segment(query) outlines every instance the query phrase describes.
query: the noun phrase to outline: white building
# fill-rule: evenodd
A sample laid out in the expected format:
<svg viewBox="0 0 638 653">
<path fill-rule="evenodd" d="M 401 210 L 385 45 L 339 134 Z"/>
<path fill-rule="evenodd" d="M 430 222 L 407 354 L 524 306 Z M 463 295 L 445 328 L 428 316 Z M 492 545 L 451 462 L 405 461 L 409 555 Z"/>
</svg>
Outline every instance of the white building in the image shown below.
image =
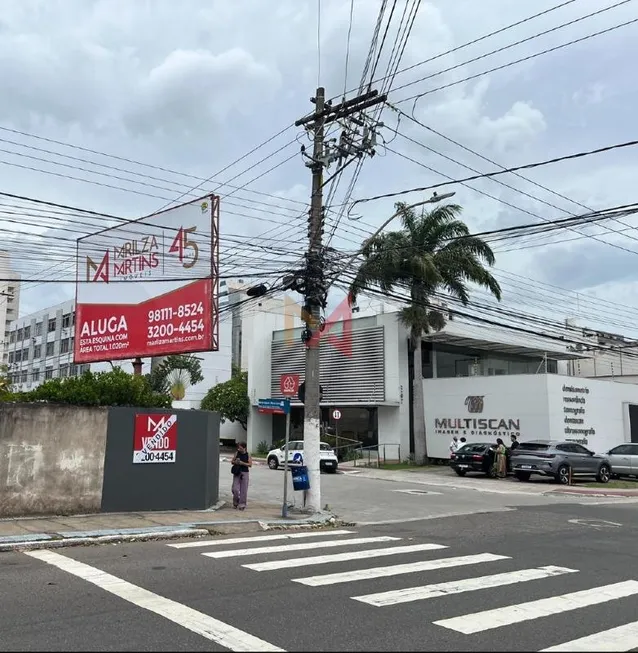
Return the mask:
<svg viewBox="0 0 638 653">
<path fill-rule="evenodd" d="M 4 350 L 5 345 L 9 336 L 8 331 L 9 323 L 14 320 L 19 316 L 20 291 L 20 275 L 12 269 L 9 253 L 0 250 L 0 350 Z M 2 357 L 2 362 L 6 364 L 8 362 Z"/>
<path fill-rule="evenodd" d="M 623 441 L 638 441 L 638 385 L 578 379 L 568 375 L 574 363 L 588 354 L 569 351 L 563 343 L 548 339 L 515 334 L 507 330 L 451 319 L 442 331 L 422 338 L 423 380 L 429 456 L 446 458 L 452 431 L 464 430 L 467 438 L 492 440 L 515 429 L 522 439 L 549 438 L 587 441 L 591 447 L 601 451 Z M 339 429 L 339 435 L 381 452 L 388 458 L 404 460 L 414 451 L 412 394 L 413 358 L 407 331 L 399 322 L 395 311 L 337 322 L 325 329 L 321 343 L 322 424 Z M 243 348 L 247 353 L 250 407 L 248 445 L 253 451 L 259 442 L 272 443 L 284 438 L 284 416 L 259 413 L 259 398 L 280 398 L 279 381 L 283 374 L 298 374 L 303 381 L 305 347 L 301 340 L 302 325 L 286 309 L 283 314 L 261 312 L 243 317 Z M 292 405 L 293 440 L 302 437 L 303 406 L 294 399 Z M 568 409 L 581 406 L 569 397 L 586 395 L 587 411 L 575 413 Z M 331 414 L 336 407 L 342 415 L 337 425 Z"/>
</svg>

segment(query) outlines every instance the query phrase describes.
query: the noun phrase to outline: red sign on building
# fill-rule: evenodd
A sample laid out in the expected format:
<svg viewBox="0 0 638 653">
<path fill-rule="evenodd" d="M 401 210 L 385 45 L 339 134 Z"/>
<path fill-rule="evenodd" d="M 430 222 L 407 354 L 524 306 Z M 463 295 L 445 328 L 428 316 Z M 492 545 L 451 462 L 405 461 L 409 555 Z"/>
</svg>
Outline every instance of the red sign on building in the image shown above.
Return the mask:
<svg viewBox="0 0 638 653">
<path fill-rule="evenodd" d="M 177 414 L 139 414 L 135 415 L 134 438 L 133 463 L 174 463 L 176 459 L 177 431 Z"/>
<path fill-rule="evenodd" d="M 296 374 L 283 374 L 280 378 L 280 391 L 283 396 L 292 396 L 296 397 L 298 394 L 300 382 L 300 377 Z"/>
</svg>

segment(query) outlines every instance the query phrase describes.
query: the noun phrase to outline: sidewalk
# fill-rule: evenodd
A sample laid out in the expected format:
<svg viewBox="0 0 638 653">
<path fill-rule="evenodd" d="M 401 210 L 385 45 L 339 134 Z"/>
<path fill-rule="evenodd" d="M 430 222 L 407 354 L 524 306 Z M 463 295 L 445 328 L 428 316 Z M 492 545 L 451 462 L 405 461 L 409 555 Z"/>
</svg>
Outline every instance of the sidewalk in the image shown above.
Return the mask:
<svg viewBox="0 0 638 653">
<path fill-rule="evenodd" d="M 270 503 L 250 502 L 245 511 L 234 510 L 231 504 L 222 500 L 214 507 L 201 511 L 181 511 L 91 514 L 87 515 L 24 517 L 0 519 L 0 551 L 33 548 L 46 548 L 72 545 L 201 536 L 267 530 L 271 528 L 292 528 L 328 526 L 336 522 L 332 515 L 325 514 L 309 517 L 299 512 L 290 511 L 287 519 L 282 519 L 281 506 Z"/>
</svg>

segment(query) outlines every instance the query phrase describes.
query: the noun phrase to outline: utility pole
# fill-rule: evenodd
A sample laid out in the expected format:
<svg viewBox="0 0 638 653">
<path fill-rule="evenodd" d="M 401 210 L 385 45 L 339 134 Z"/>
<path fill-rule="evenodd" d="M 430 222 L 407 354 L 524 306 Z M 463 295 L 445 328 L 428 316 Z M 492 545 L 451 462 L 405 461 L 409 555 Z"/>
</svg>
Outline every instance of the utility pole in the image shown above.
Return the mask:
<svg viewBox="0 0 638 653">
<path fill-rule="evenodd" d="M 305 301 L 302 317 L 306 325 L 301 337 L 306 346 L 304 389 L 304 462 L 308 469 L 310 488 L 307 494 L 307 509 L 314 513 L 321 511 L 320 442 L 321 408 L 320 359 L 321 311 L 327 304 L 327 290 L 324 277 L 324 256 L 322 240 L 324 221 L 323 188 L 330 179 L 324 181 L 324 169 L 336 161 L 339 165 L 334 177 L 355 157 L 361 158 L 364 154 L 373 155 L 376 142 L 376 125 L 367 120 L 362 111 L 386 100 L 387 96 L 371 91 L 335 106 L 325 100 L 325 88 L 319 87 L 311 101 L 316 105 L 314 113 L 297 121 L 294 125 L 306 127 L 313 135 L 313 148 L 312 157 L 308 157 L 303 146 L 302 152 L 309 160 L 305 163 L 312 173 L 312 189 L 310 207 L 307 251 L 303 290 Z M 325 142 L 325 125 L 350 118 L 348 123 L 342 123 L 341 138 Z"/>
</svg>

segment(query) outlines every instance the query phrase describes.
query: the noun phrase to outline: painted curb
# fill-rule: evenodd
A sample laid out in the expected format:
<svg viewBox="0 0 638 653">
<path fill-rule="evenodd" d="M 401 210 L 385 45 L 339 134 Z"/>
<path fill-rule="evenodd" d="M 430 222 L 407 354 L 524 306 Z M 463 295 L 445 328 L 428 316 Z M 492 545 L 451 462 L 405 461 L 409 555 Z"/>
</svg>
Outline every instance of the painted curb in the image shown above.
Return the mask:
<svg viewBox="0 0 638 653">
<path fill-rule="evenodd" d="M 210 530 L 226 525 L 249 524 L 259 524 L 262 530 L 279 529 L 299 529 L 307 527 L 328 526 L 336 525 L 339 521 L 333 514 L 322 518 L 315 517 L 293 520 L 220 520 L 151 528 L 109 529 L 98 531 L 76 531 L 53 534 L 34 534 L 0 537 L 0 552 L 20 551 L 47 548 L 54 548 L 100 544 L 173 539 L 189 537 L 203 537 L 211 535 Z"/>
<path fill-rule="evenodd" d="M 585 489 L 568 490 L 564 489 L 562 490 L 555 490 L 545 493 L 548 495 L 553 495 L 557 496 L 564 495 L 569 496 L 592 497 L 601 498 L 599 497 L 616 498 L 638 498 L 638 493 L 634 490 L 622 491 L 624 490 L 593 490 L 589 491 Z"/>
</svg>

